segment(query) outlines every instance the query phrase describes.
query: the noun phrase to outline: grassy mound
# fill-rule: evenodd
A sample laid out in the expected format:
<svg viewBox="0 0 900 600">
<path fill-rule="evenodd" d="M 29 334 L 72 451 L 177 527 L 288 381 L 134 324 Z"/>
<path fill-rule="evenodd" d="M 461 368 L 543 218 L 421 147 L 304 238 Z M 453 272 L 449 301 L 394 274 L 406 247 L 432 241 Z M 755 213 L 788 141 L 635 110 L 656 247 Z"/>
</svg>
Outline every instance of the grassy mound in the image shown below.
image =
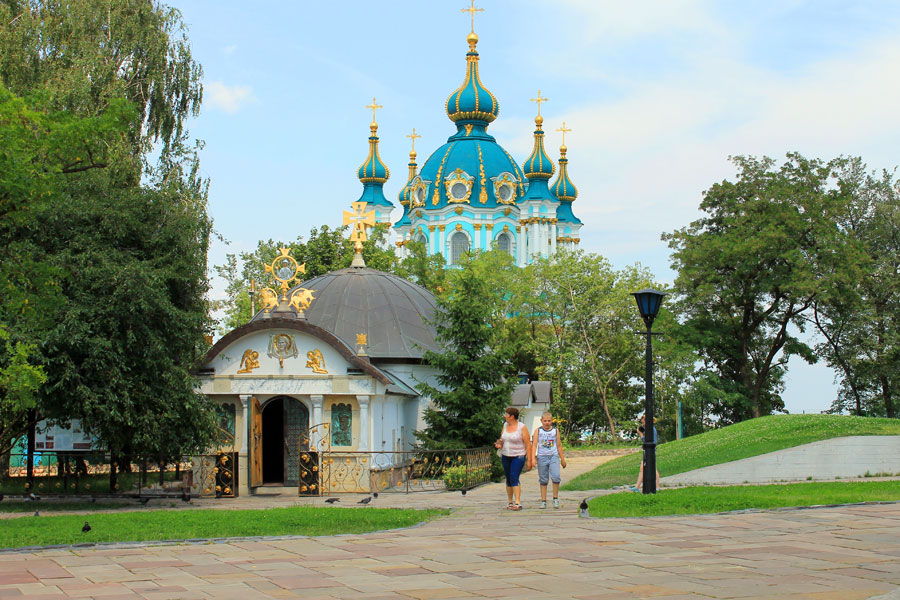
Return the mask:
<svg viewBox="0 0 900 600">
<path fill-rule="evenodd" d="M 833 415 L 773 415 L 750 420 L 688 438 L 663 444 L 657 448 L 657 466 L 662 477 L 685 472 L 700 468 L 760 455 L 821 440 L 847 436 L 866 435 L 900 435 L 900 419 L 891 419 Z M 638 453 L 616 459 L 576 478 L 562 487 L 567 490 L 581 490 L 600 489 L 635 483 L 642 455 Z"/>
</svg>

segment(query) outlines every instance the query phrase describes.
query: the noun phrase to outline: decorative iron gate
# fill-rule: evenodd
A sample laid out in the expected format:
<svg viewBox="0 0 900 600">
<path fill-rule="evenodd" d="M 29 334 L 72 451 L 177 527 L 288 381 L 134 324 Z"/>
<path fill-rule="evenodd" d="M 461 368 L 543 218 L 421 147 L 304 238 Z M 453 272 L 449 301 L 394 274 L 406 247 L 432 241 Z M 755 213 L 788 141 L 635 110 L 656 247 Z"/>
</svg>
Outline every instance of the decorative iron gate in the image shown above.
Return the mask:
<svg viewBox="0 0 900 600">
<path fill-rule="evenodd" d="M 328 424 L 323 424 L 311 429 L 308 438 L 310 442 L 309 450 L 301 452 L 301 482 L 299 486 L 300 495 L 355 493 L 401 493 L 471 489 L 490 481 L 492 448 L 485 448 L 428 451 L 421 450 L 394 452 L 360 451 L 331 451 L 327 435 L 321 437 L 319 432 L 327 434 Z"/>
<path fill-rule="evenodd" d="M 218 450 L 214 453 L 197 456 L 192 458 L 193 482 L 191 488 L 191 493 L 203 497 L 235 497 L 237 493 L 238 481 L 238 454 L 234 449 L 234 436 L 228 431 L 218 428 Z"/>
</svg>

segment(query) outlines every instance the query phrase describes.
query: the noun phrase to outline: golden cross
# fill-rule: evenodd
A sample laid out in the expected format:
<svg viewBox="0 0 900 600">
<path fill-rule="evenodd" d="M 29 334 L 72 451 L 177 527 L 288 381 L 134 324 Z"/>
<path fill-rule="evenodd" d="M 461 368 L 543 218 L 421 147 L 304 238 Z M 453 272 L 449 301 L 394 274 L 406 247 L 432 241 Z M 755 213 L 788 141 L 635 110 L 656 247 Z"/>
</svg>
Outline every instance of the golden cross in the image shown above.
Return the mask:
<svg viewBox="0 0 900 600">
<path fill-rule="evenodd" d="M 408 135 L 406 135 L 407 138 L 411 138 L 412 142 L 412 151 L 415 151 L 415 140 L 420 138 L 422 137 L 421 135 L 417 135 L 416 132 L 415 128 L 413 128 L 412 133 Z"/>
<path fill-rule="evenodd" d="M 377 109 L 383 108 L 383 105 L 377 105 L 375 97 L 373 97 L 373 101 L 371 105 L 367 105 L 366 108 L 369 108 L 373 110 L 373 122 L 375 122 L 376 118 L 376 113 Z"/>
<path fill-rule="evenodd" d="M 570 129 L 566 128 L 566 126 L 565 122 L 563 122 L 562 127 L 555 130 L 561 132 L 562 132 L 562 145 L 565 145 L 565 134 L 572 131 L 572 129 Z"/>
<path fill-rule="evenodd" d="M 471 32 L 474 33 L 474 21 L 475 13 L 479 12 L 483 12 L 485 10 L 482 8 L 475 8 L 475 0 L 470 0 L 471 6 L 468 8 L 461 9 L 461 12 L 466 12 L 470 13 L 471 17 Z"/>
<path fill-rule="evenodd" d="M 354 202 L 351 204 L 353 211 L 343 211 L 343 225 L 352 225 L 352 230 L 349 239 L 355 243 L 357 250 L 362 249 L 362 242 L 367 241 L 366 227 L 374 227 L 375 223 L 375 210 L 364 212 L 367 205 L 367 202 Z"/>
<path fill-rule="evenodd" d="M 529 100 L 535 102 L 536 102 L 538 107 L 538 116 L 540 116 L 541 104 L 543 102 L 545 102 L 549 100 L 546 98 L 542 98 L 541 96 L 541 92 L 539 89 L 537 96 L 537 98 L 533 98 Z"/>
</svg>

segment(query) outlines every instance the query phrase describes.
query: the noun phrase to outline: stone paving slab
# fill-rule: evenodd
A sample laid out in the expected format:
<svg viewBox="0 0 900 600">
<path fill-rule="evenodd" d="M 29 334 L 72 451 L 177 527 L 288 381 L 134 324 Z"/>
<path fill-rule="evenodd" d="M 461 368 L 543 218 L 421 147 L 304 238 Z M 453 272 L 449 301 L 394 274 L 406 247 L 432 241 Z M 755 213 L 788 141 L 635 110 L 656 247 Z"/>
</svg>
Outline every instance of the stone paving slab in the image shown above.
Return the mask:
<svg viewBox="0 0 900 600">
<path fill-rule="evenodd" d="M 255 598 L 387 599 L 486 598 L 611 600 L 649 598 L 670 600 L 752 598 L 770 599 L 861 600 L 876 597 L 900 599 L 900 504 L 850 506 L 807 510 L 633 519 L 585 519 L 578 516 L 577 504 L 586 493 L 560 493 L 564 508 L 539 510 L 535 471 L 523 475 L 524 511 L 507 511 L 503 486 L 490 485 L 462 494 L 379 495 L 373 506 L 452 507 L 453 514 L 414 528 L 369 534 L 312 538 L 236 540 L 224 543 L 59 549 L 0 554 L 0 598 L 205 598 L 249 600 Z M 234 508 L 322 503 L 323 499 L 280 497 L 223 501 Z M 599 457 L 573 458 L 563 474 L 567 479 L 596 465 Z M 340 504 L 351 505 L 360 497 L 347 495 Z M 223 500 L 200 505 L 222 507 Z"/>
</svg>

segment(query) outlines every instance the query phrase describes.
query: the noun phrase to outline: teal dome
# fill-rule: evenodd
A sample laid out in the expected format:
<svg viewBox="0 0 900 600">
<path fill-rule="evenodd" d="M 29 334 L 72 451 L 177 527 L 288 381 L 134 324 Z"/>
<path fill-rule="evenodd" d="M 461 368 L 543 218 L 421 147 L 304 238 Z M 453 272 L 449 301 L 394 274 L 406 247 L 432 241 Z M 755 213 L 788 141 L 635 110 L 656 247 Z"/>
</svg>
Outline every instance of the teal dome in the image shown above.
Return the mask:
<svg viewBox="0 0 900 600">
<path fill-rule="evenodd" d="M 378 144 L 379 138 L 376 136 L 378 125 L 373 121 L 370 126 L 371 134 L 369 138 L 369 153 L 366 159 L 358 169 L 358 179 L 365 184 L 370 183 L 376 183 L 383 184 L 390 178 L 390 171 L 381 159 L 378 150 Z"/>
<path fill-rule="evenodd" d="M 559 175 L 557 179 L 551 187 L 551 190 L 560 201 L 560 205 L 557 211 L 557 217 L 560 222 L 565 222 L 579 224 L 583 223 L 572 213 L 572 204 L 577 197 L 578 192 L 568 175 L 567 168 L 568 159 L 566 157 L 567 148 L 564 144 L 560 148 L 560 157 L 559 161 L 560 169 Z"/>
<path fill-rule="evenodd" d="M 536 128 L 534 132 L 534 147 L 530 156 L 522 164 L 524 174 L 529 180 L 534 179 L 547 179 L 551 178 L 555 171 L 555 166 L 544 150 L 544 133 L 542 129 L 543 118 L 539 114 L 535 119 Z"/>
<path fill-rule="evenodd" d="M 505 205 L 512 205 L 524 194 L 523 173 L 510 154 L 482 129 L 467 135 L 463 131 L 453 136 L 430 156 L 421 169 L 420 176 L 426 186 L 422 203 L 412 202 L 411 206 L 421 206 L 426 209 L 436 209 L 455 204 L 467 204 L 472 206 L 493 208 Z"/>
<path fill-rule="evenodd" d="M 494 96 L 480 81 L 478 66 L 479 56 L 475 48 L 479 38 L 472 32 L 467 38 L 470 49 L 466 56 L 467 66 L 466 77 L 461 86 L 448 97 L 446 104 L 446 110 L 449 117 L 453 122 L 468 121 L 481 122 L 485 125 L 493 121 L 497 118 L 499 110 L 499 104 Z"/>
</svg>

